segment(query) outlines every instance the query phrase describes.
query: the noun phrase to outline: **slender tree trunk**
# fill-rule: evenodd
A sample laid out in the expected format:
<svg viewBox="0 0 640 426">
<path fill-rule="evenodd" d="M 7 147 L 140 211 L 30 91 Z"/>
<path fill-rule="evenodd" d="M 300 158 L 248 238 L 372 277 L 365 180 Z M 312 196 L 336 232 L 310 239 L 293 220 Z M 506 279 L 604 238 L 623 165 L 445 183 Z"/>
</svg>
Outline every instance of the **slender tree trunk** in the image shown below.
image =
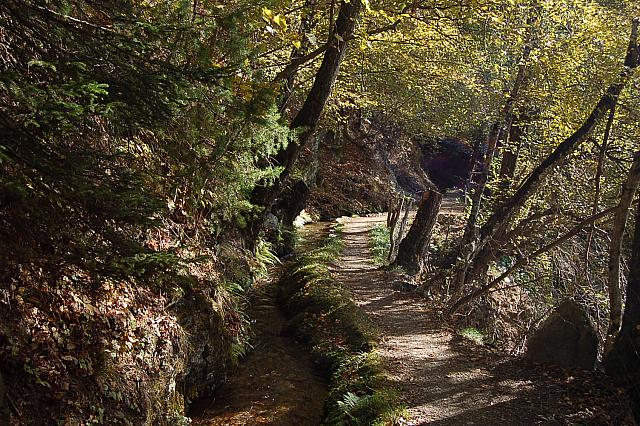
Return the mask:
<svg viewBox="0 0 640 426">
<path fill-rule="evenodd" d="M 486 141 L 486 152 L 483 163 L 484 167 L 476 183 L 475 189 L 472 195 L 472 203 L 471 210 L 459 250 L 460 256 L 455 277 L 452 286 L 453 294 L 457 296 L 463 291 L 467 280 L 467 272 L 477 247 L 480 236 L 477 228 L 477 224 L 482 203 L 482 199 L 489 177 L 498 139 L 505 123 L 510 122 L 517 97 L 524 82 L 525 78 L 526 67 L 532 48 L 530 40 L 525 43 L 523 51 L 521 64 L 512 87 L 507 97 L 500 117 L 492 126 Z M 528 20 L 529 25 L 534 23 L 533 17 Z"/>
<path fill-rule="evenodd" d="M 280 74 L 276 77 L 277 81 L 282 80 L 282 87 L 281 91 L 279 111 L 283 114 L 286 109 L 294 87 L 296 76 L 300 65 L 296 62 L 305 56 L 309 49 L 310 43 L 305 36 L 317 26 L 318 21 L 316 17 L 315 9 L 317 5 L 317 0 L 307 0 L 303 9 L 315 11 L 306 15 L 302 20 L 298 33 L 301 38 L 301 44 L 299 48 L 293 47 L 291 54 L 290 66 L 285 74 Z"/>
<path fill-rule="evenodd" d="M 432 190 L 426 190 L 422 197 L 416 216 L 412 224 L 406 237 L 403 238 L 399 246 L 398 253 L 392 265 L 402 267 L 410 274 L 417 275 L 422 271 L 423 261 L 428 252 L 429 245 L 434 226 L 435 226 L 442 200 L 442 194 Z"/>
<path fill-rule="evenodd" d="M 556 147 L 550 155 L 532 171 L 511 198 L 499 205 L 480 230 L 480 239 L 477 245 L 471 246 L 474 252 L 467 257 L 473 260 L 473 264 L 470 270 L 459 271 L 456 279 L 459 285 L 463 285 L 476 279 L 494 257 L 496 250 L 495 245 L 490 243 L 499 235 L 504 234 L 512 219 L 550 173 L 584 142 L 593 131 L 597 124 L 611 109 L 616 104 L 622 90 L 627 84 L 639 64 L 640 50 L 638 43 L 638 26 L 640 19 L 636 18 L 633 22 L 628 51 L 625 60 L 625 66 L 617 81 L 608 88 L 588 117 L 576 131 Z"/>
<path fill-rule="evenodd" d="M 503 150 L 499 174 L 500 192 L 506 195 L 511 186 L 514 177 L 520 150 L 522 142 L 522 138 L 528 117 L 524 114 L 521 114 L 512 120 L 508 129 L 508 137 Z"/>
<path fill-rule="evenodd" d="M 484 239 L 494 235 L 499 225 L 506 226 L 513 216 L 524 204 L 548 174 L 553 170 L 570 154 L 585 141 L 592 132 L 597 124 L 610 110 L 616 104 L 621 92 L 628 82 L 639 62 L 640 48 L 637 41 L 639 19 L 636 18 L 633 23 L 629 46 L 625 62 L 625 68 L 621 73 L 617 82 L 608 87 L 605 94 L 601 98 L 587 119 L 583 122 L 582 126 L 566 139 L 540 164 L 535 168 L 519 188 L 511 199 L 499 206 L 495 213 L 489 218 L 481 230 L 481 235 Z"/>
<path fill-rule="evenodd" d="M 390 261 L 393 259 L 394 250 L 397 243 L 397 229 L 398 221 L 403 210 L 405 200 L 404 196 L 397 201 L 390 201 L 388 210 L 387 227 L 389 230 L 389 241 L 390 245 L 387 260 Z"/>
<path fill-rule="evenodd" d="M 410 211 L 413 204 L 413 198 L 409 198 L 405 200 L 404 211 L 400 225 L 398 229 L 396 241 L 393 247 L 392 246 L 391 256 L 390 260 L 395 260 L 398 254 L 399 247 L 398 240 L 401 240 L 403 238 L 405 229 L 407 224 Z"/>
<path fill-rule="evenodd" d="M 283 168 L 282 172 L 272 185 L 268 185 L 264 182 L 254 188 L 251 198 L 252 204 L 264 207 L 264 211 L 252 221 L 249 231 L 249 243 L 254 242 L 257 237 L 265 215 L 269 211 L 275 200 L 280 195 L 283 186 L 290 174 L 302 149 L 312 137 L 319 121 L 325 106 L 331 94 L 333 86 L 338 75 L 341 63 L 344 57 L 362 7 L 362 1 L 342 1 L 336 20 L 334 34 L 329 46 L 324 54 L 323 60 L 310 90 L 303 105 L 290 124 L 291 130 L 300 129 L 300 133 L 297 141 L 292 141 L 272 159 L 272 164 Z"/>
<path fill-rule="evenodd" d="M 463 245 L 468 245 L 474 237 L 478 218 L 482 202 L 482 197 L 486 187 L 489 177 L 491 171 L 491 167 L 500 135 L 503 131 L 506 123 L 510 123 L 512 120 L 513 110 L 518 96 L 525 79 L 526 68 L 530 55 L 532 49 L 531 40 L 527 40 L 524 46 L 521 60 L 516 77 L 511 88 L 506 98 L 504 106 L 498 119 L 492 126 L 486 141 L 486 152 L 484 160 L 484 168 L 478 179 L 472 198 L 472 207 L 470 215 L 468 219 L 463 240 Z M 527 24 L 531 28 L 536 19 L 532 15 Z M 530 28 L 529 37 L 530 38 L 532 30 Z"/>
<path fill-rule="evenodd" d="M 482 201 L 483 194 L 486 187 L 491 169 L 491 166 L 502 126 L 500 121 L 496 121 L 491 128 L 489 134 L 485 143 L 486 147 L 486 152 L 483 161 L 483 168 L 479 175 L 473 192 L 471 198 L 471 211 L 466 224 L 463 240 L 463 245 L 469 244 L 474 237 L 474 232 L 476 228 Z"/>
<path fill-rule="evenodd" d="M 396 220 L 396 213 L 398 209 L 397 208 L 398 205 L 394 199 L 390 198 L 388 198 L 386 203 L 387 213 L 387 217 L 386 224 L 387 228 L 392 228 L 395 220 Z"/>
<path fill-rule="evenodd" d="M 620 283 L 620 262 L 623 239 L 629 214 L 629 210 L 640 183 L 640 152 L 635 154 L 633 163 L 627 178 L 622 187 L 619 203 L 616 210 L 609 250 L 608 279 L 610 318 L 605 347 L 605 352 L 609 351 L 620 328 L 622 320 L 622 293 Z"/>
<path fill-rule="evenodd" d="M 503 191 L 507 191 L 515 174 L 515 170 L 517 165 L 518 156 L 518 152 L 510 149 L 505 149 L 502 155 L 501 165 L 500 172 L 500 186 Z"/>
<path fill-rule="evenodd" d="M 608 147 L 608 143 L 615 115 L 616 104 L 611 109 L 609 115 L 604 134 L 602 143 L 600 147 L 595 180 L 595 190 L 592 208 L 592 214 L 594 214 L 598 209 L 601 191 L 601 178 L 603 173 L 606 154 Z M 594 228 L 593 224 L 589 231 L 585 253 L 585 258 L 588 263 L 589 257 Z"/>
<path fill-rule="evenodd" d="M 635 212 L 635 228 L 632 247 L 632 253 L 626 293 L 626 302 L 621 331 L 615 339 L 612 349 L 606 354 L 603 362 L 606 372 L 612 376 L 629 383 L 631 403 L 636 420 L 640 422 L 640 303 L 640 202 Z"/>
</svg>

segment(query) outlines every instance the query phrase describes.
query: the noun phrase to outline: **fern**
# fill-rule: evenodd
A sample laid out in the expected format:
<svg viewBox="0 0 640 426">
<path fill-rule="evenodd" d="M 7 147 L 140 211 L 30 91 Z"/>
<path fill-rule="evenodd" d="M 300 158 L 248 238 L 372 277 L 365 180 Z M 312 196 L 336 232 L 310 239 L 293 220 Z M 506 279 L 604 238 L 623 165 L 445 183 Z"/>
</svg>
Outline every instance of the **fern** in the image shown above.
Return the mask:
<svg viewBox="0 0 640 426">
<path fill-rule="evenodd" d="M 268 272 L 268 267 L 281 263 L 274 251 L 271 243 L 266 241 L 262 239 L 259 239 L 256 248 L 255 256 L 256 266 L 254 272 L 257 276 L 265 276 Z"/>
</svg>

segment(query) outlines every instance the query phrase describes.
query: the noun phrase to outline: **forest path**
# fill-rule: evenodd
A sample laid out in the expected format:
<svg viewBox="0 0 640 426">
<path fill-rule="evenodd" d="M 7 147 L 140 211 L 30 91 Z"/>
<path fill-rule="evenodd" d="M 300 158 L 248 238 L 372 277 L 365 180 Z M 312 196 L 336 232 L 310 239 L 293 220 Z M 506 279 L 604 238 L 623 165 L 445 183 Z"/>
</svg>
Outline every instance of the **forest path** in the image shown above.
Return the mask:
<svg viewBox="0 0 640 426">
<path fill-rule="evenodd" d="M 333 270 L 334 275 L 352 294 L 356 302 L 369 316 L 381 332 L 382 338 L 378 348 L 384 364 L 400 394 L 400 398 L 408 410 L 407 425 L 507 425 L 562 424 L 576 414 L 582 419 L 581 407 L 569 402 L 567 396 L 572 394 L 580 379 L 559 374 L 555 377 L 523 363 L 515 358 L 495 353 L 486 348 L 474 344 L 461 337 L 443 321 L 430 302 L 407 293 L 392 290 L 393 275 L 378 268 L 373 263 L 369 248 L 369 232 L 372 227 L 385 221 L 385 215 L 344 219 L 340 220 L 344 225 L 343 235 L 345 246 L 340 262 Z"/>
<path fill-rule="evenodd" d="M 275 425 L 280 426 L 305 425 L 320 425 L 323 417 L 323 405 L 326 398 L 326 385 L 323 379 L 315 373 L 317 369 L 313 363 L 308 352 L 292 339 L 281 333 L 286 323 L 286 318 L 276 305 L 275 297 L 276 283 L 283 268 L 279 267 L 270 272 L 270 277 L 256 284 L 249 295 L 252 326 L 255 336 L 252 342 L 253 348 L 230 378 L 228 382 L 212 396 L 204 398 L 196 403 L 190 414 L 194 425 L 227 426 Z M 328 222 L 306 225 L 304 234 L 307 238 L 298 250 L 318 246 L 328 233 Z"/>
</svg>

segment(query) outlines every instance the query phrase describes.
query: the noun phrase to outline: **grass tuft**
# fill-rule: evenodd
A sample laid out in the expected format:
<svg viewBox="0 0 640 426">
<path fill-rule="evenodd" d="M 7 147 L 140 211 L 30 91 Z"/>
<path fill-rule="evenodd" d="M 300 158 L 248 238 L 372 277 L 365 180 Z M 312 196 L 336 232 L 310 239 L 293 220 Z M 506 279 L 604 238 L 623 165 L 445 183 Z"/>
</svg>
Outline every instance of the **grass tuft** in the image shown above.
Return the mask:
<svg viewBox="0 0 640 426">
<path fill-rule="evenodd" d="M 373 255 L 373 260 L 375 264 L 380 265 L 386 264 L 388 258 L 390 247 L 390 230 L 384 224 L 380 224 L 373 227 L 370 231 L 369 237 L 371 251 Z"/>
<path fill-rule="evenodd" d="M 475 343 L 482 346 L 485 342 L 486 337 L 481 331 L 476 328 L 472 327 L 467 327 L 459 331 L 460 336 Z"/>
</svg>

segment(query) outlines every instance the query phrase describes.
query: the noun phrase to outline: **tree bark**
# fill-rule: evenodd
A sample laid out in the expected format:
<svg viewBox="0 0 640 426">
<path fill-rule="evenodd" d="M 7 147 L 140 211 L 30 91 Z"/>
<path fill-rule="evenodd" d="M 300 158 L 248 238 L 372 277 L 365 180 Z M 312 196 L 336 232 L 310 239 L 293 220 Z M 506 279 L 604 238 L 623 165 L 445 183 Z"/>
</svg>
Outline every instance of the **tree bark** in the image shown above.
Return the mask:
<svg viewBox="0 0 640 426">
<path fill-rule="evenodd" d="M 622 318 L 622 292 L 620 284 L 620 262 L 623 239 L 629 214 L 629 210 L 640 183 L 640 152 L 635 154 L 634 160 L 626 180 L 623 184 L 619 202 L 616 210 L 609 249 L 608 278 L 609 302 L 610 311 L 609 320 L 609 324 L 605 346 L 605 353 L 610 349 L 613 342 L 620 329 Z"/>
<path fill-rule="evenodd" d="M 288 64 L 286 73 L 279 73 L 274 81 L 281 83 L 281 89 L 279 109 L 280 113 L 284 113 L 286 109 L 292 93 L 297 73 L 299 69 L 297 62 L 300 58 L 304 57 L 309 50 L 310 44 L 305 35 L 316 27 L 318 22 L 316 18 L 315 9 L 317 5 L 317 0 L 307 0 L 304 5 L 304 9 L 313 11 L 305 16 L 302 20 L 298 33 L 302 41 L 299 48 L 293 47 L 290 56 L 290 63 Z"/>
<path fill-rule="evenodd" d="M 405 199 L 405 197 L 401 197 L 398 201 L 389 201 L 388 206 L 387 227 L 389 230 L 389 244 L 390 242 L 388 257 L 387 255 L 387 260 L 390 261 L 393 259 L 394 250 L 397 243 L 397 239 L 396 234 L 398 221 L 403 210 Z"/>
<path fill-rule="evenodd" d="M 352 35 L 362 7 L 362 1 L 342 1 L 336 21 L 334 36 L 324 54 L 323 60 L 310 90 L 303 105 L 289 125 L 292 130 L 301 129 L 297 141 L 291 141 L 286 148 L 279 151 L 271 163 L 275 166 L 279 166 L 283 168 L 282 172 L 272 185 L 268 185 L 264 182 L 256 186 L 252 192 L 251 197 L 252 204 L 264 207 L 264 212 L 254 219 L 250 226 L 249 244 L 253 243 L 257 237 L 265 216 L 281 192 L 284 184 L 288 178 L 300 152 L 313 135 L 325 106 L 331 94 L 333 86 L 337 78 L 341 63 L 346 53 L 348 42 Z"/>
<path fill-rule="evenodd" d="M 629 386 L 631 402 L 636 421 L 640 421 L 640 305 L 640 204 L 638 204 L 635 215 L 635 228 L 632 246 L 632 253 L 626 293 L 626 305 L 621 330 L 614 342 L 612 349 L 606 354 L 603 362 L 606 372 L 612 376 L 626 382 Z"/>
<path fill-rule="evenodd" d="M 436 223 L 442 201 L 442 194 L 432 190 L 427 190 L 423 195 L 415 218 L 406 237 L 401 242 L 399 246 L 398 253 L 392 265 L 402 267 L 410 274 L 417 275 L 422 271 L 423 261 L 427 254 L 433 229 Z"/>
<path fill-rule="evenodd" d="M 505 149 L 502 155 L 501 165 L 500 172 L 500 186 L 503 191 L 507 191 L 510 186 L 511 182 L 515 174 L 515 170 L 517 165 L 518 153 L 510 149 Z"/>
<path fill-rule="evenodd" d="M 508 128 L 508 137 L 503 150 L 499 175 L 500 192 L 505 195 L 510 188 L 514 177 L 523 136 L 529 117 L 525 114 L 521 114 L 513 118 Z"/>
<path fill-rule="evenodd" d="M 411 208 L 413 203 L 413 198 L 407 198 L 405 203 L 403 216 L 401 222 L 400 220 L 400 225 L 397 232 L 397 238 L 395 242 L 390 249 L 390 261 L 394 260 L 397 256 L 399 248 L 398 240 L 402 239 L 404 234 L 404 230 L 406 226 Z"/>
</svg>

